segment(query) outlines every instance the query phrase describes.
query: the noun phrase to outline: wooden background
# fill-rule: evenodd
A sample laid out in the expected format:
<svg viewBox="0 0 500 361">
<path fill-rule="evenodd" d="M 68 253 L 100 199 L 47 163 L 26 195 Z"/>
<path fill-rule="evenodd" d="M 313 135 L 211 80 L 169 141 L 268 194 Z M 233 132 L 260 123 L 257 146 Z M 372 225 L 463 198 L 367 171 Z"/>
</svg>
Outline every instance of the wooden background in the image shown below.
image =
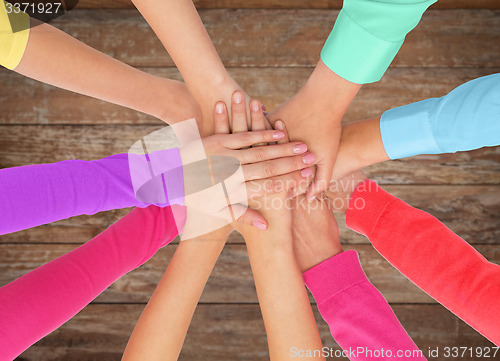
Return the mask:
<svg viewBox="0 0 500 361">
<path fill-rule="evenodd" d="M 295 93 L 310 73 L 337 14 L 341 0 L 197 0 L 201 15 L 224 62 L 249 95 L 261 99 L 271 110 Z M 125 152 L 134 141 L 163 125 L 160 121 L 146 115 L 54 88 L 22 77 L 0 68 L 0 168 L 70 159 L 98 159 L 117 152 Z M 417 29 L 413 31 L 381 82 L 363 87 L 344 118 L 348 121 L 374 115 L 388 108 L 431 97 L 441 96 L 465 81 L 500 71 L 500 0 L 442 0 L 426 13 Z M 500 263 L 500 146 L 453 155 L 423 156 L 375 165 L 368 170 L 369 175 L 384 185 L 387 190 L 411 204 L 435 215 L 492 261 Z M 240 236 L 233 233 L 208 283 L 192 324 L 181 356 L 182 360 L 267 360 L 268 356 L 265 334 L 244 243 Z M 18 360 L 35 361 L 90 361 L 119 360 L 135 323 L 175 251 L 175 244 L 163 249 L 148 263 L 119 280 L 67 324 L 26 351 Z M 343 218 L 338 217 L 345 249 L 357 249 L 368 276 L 390 302 L 404 326 L 421 349 L 449 346 L 492 346 L 489 342 L 409 282 L 380 257 L 365 238 L 346 230 Z M 145 22 L 128 0 L 81 0 L 76 10 L 52 23 L 88 44 L 127 63 L 157 75 L 179 78 L 171 60 Z M 0 237 L 0 286 L 87 241 L 125 214 L 126 209 L 71 219 Z M 337 347 L 324 323 L 316 312 L 324 346 Z"/>
</svg>

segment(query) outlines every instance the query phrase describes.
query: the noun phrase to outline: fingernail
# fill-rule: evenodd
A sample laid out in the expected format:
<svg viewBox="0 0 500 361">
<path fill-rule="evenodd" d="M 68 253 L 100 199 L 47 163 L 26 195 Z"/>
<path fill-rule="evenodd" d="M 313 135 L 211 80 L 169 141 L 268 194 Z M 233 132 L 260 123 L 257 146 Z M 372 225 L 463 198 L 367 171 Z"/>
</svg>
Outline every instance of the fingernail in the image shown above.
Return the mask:
<svg viewBox="0 0 500 361">
<path fill-rule="evenodd" d="M 307 151 L 307 145 L 302 143 L 298 143 L 294 146 L 293 151 L 294 153 L 299 154 L 303 153 Z"/>
<path fill-rule="evenodd" d="M 315 157 L 314 154 L 310 153 L 308 154 L 306 154 L 303 158 L 303 162 L 306 164 L 310 164 L 314 162 L 315 161 Z"/>
<path fill-rule="evenodd" d="M 305 178 L 306 178 L 310 177 L 313 173 L 313 172 L 311 168 L 306 168 L 301 170 L 301 175 Z"/>
<path fill-rule="evenodd" d="M 275 128 L 279 130 L 284 130 L 284 125 L 282 121 L 277 121 L 275 124 Z"/>
<path fill-rule="evenodd" d="M 259 106 L 259 102 L 255 101 L 253 102 L 252 103 L 252 110 L 256 112 L 260 111 L 262 109 Z"/>
<path fill-rule="evenodd" d="M 240 104 L 242 101 L 242 94 L 239 92 L 235 92 L 233 97 L 233 101 L 237 104 Z"/>
<path fill-rule="evenodd" d="M 224 109 L 224 107 L 222 103 L 217 103 L 216 106 L 216 113 L 221 114 L 223 113 Z"/>
<path fill-rule="evenodd" d="M 283 132 L 279 131 L 275 131 L 273 134 L 273 139 L 278 140 L 282 139 L 286 136 L 285 135 Z"/>
<path fill-rule="evenodd" d="M 253 224 L 255 227 L 261 230 L 266 230 L 267 228 L 266 224 L 262 222 L 258 221 L 254 221 Z"/>
</svg>

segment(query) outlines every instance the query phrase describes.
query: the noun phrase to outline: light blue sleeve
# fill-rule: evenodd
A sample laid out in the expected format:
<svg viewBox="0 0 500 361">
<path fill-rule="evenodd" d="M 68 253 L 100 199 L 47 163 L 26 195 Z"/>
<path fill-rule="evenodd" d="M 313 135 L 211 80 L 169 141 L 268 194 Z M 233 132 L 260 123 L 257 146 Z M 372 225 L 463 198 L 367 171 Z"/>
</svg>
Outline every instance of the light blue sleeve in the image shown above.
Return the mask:
<svg viewBox="0 0 500 361">
<path fill-rule="evenodd" d="M 383 113 L 380 122 L 380 129 L 384 147 L 390 159 L 397 159 L 422 154 L 429 154 L 452 153 L 459 151 L 466 151 L 483 147 L 500 145 L 500 74 L 494 74 L 470 81 L 460 86 L 441 98 L 433 98 L 389 110 Z"/>
</svg>

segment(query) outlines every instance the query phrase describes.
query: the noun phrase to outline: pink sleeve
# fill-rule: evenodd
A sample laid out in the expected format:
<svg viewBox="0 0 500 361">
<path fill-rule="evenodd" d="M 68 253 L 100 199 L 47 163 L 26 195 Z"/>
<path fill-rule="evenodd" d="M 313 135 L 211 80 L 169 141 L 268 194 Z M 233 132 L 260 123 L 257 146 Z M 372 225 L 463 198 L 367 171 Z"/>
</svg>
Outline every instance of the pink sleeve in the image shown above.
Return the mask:
<svg viewBox="0 0 500 361">
<path fill-rule="evenodd" d="M 489 262 L 469 244 L 454 233 L 437 219 L 429 214 L 413 207 L 384 191 L 374 181 L 368 180 L 359 186 L 353 195 L 346 216 L 346 220 L 348 227 L 368 237 L 375 248 L 396 268 L 419 287 L 495 344 L 500 345 L 500 266 Z"/>
<path fill-rule="evenodd" d="M 28 273 L 0 289 L 0 339 L 1 361 L 12 360 L 33 344 L 69 320 L 121 276 L 144 263 L 160 248 L 164 246 L 177 236 L 178 232 L 172 212 L 184 212 L 184 207 L 176 206 L 161 208 L 151 206 L 147 208 L 136 208 L 123 218 L 90 241 L 68 253 Z"/>
<path fill-rule="evenodd" d="M 321 315 L 329 325 L 332 335 L 349 359 L 358 361 L 387 359 L 422 360 L 426 359 L 404 329 L 389 305 L 382 295 L 370 282 L 363 271 L 356 251 L 350 250 L 339 254 L 306 271 L 303 275 L 306 284 L 315 298 Z"/>
</svg>

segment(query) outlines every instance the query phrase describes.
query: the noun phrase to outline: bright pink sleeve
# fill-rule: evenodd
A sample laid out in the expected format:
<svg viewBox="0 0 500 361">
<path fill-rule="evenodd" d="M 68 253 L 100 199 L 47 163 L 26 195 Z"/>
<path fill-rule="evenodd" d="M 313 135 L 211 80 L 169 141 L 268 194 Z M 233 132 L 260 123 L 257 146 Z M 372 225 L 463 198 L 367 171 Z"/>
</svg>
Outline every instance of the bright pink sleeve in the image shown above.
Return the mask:
<svg viewBox="0 0 500 361">
<path fill-rule="evenodd" d="M 0 357 L 1 361 L 12 360 L 33 344 L 59 327 L 75 315 L 109 286 L 126 273 L 138 267 L 146 261 L 160 248 L 167 244 L 176 237 L 178 233 L 172 212 L 184 212 L 183 207 L 177 206 L 162 208 L 151 206 L 147 208 L 136 208 L 123 218 L 93 239 L 70 252 L 28 273 L 0 289 Z"/>
<path fill-rule="evenodd" d="M 374 181 L 368 180 L 359 185 L 352 197 L 345 219 L 348 227 L 368 237 L 375 248 L 397 269 L 419 287 L 495 344 L 500 345 L 500 266 L 488 261 L 468 243 L 453 232 L 437 219 L 429 214 L 413 207 L 384 191 Z"/>
<path fill-rule="evenodd" d="M 332 335 L 349 359 L 359 361 L 388 359 L 409 360 L 426 360 L 400 323 L 390 306 L 381 294 L 370 282 L 363 271 L 356 251 L 350 250 L 339 254 L 317 265 L 303 274 L 304 281 L 316 300 L 321 315 L 329 325 Z"/>
</svg>

